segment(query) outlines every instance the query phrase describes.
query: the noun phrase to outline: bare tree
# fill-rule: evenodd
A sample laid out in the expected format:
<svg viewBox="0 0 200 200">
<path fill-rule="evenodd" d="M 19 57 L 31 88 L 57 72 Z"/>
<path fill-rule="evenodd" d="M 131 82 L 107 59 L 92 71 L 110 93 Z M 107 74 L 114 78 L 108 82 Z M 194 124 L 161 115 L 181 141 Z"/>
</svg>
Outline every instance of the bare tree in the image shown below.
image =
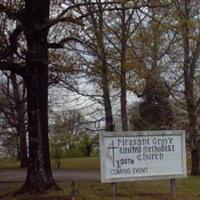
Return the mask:
<svg viewBox="0 0 200 200">
<path fill-rule="evenodd" d="M 22 80 L 17 79 L 16 75 L 13 73 L 10 74 L 9 73 L 2 75 L 2 79 L 8 81 L 2 81 L 1 85 L 2 93 L 2 100 L 0 103 L 0 110 L 3 114 L 5 118 L 7 124 L 13 131 L 13 127 L 15 130 L 12 137 L 16 138 L 17 143 L 19 142 L 17 150 L 18 154 L 17 156 L 20 161 L 21 168 L 22 167 L 26 167 L 27 165 L 27 146 L 26 142 L 27 136 L 26 138 L 27 128 L 26 110 L 25 106 L 26 100 L 26 92 L 25 87 Z"/>
<path fill-rule="evenodd" d="M 198 94 L 199 89 L 197 81 L 199 76 L 198 70 L 200 54 L 199 53 L 200 43 L 199 39 L 200 35 L 199 22 L 199 10 L 200 6 L 199 2 L 194 0 L 190 1 L 185 0 L 181 2 L 174 0 L 176 1 L 172 1 L 174 10 L 178 19 L 178 23 L 176 26 L 176 30 L 179 34 L 180 38 L 179 49 L 177 48 L 181 57 L 181 69 L 183 70 L 184 90 L 184 94 L 188 116 L 188 126 L 187 130 L 190 136 L 190 142 L 192 162 L 192 168 L 191 175 L 199 175 L 200 173 L 199 159 L 200 151 L 198 137 L 198 117 L 200 106 L 200 98 Z"/>
</svg>

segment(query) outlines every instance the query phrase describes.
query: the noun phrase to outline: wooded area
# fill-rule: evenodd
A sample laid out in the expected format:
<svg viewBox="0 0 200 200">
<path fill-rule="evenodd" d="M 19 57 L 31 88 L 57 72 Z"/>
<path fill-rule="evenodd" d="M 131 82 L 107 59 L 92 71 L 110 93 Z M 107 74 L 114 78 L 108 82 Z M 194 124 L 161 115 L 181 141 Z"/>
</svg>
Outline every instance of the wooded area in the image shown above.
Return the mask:
<svg viewBox="0 0 200 200">
<path fill-rule="evenodd" d="M 1 137 L 7 140 L 14 137 L 19 139 L 19 149 L 18 156 L 21 161 L 21 166 L 27 166 L 27 176 L 22 191 L 37 192 L 57 187 L 52 174 L 50 161 L 49 142 L 49 131 L 62 133 L 66 130 L 78 138 L 82 134 L 83 124 L 91 124 L 83 128 L 111 131 L 120 129 L 124 131 L 132 130 L 185 129 L 188 147 L 191 154 L 192 166 L 191 175 L 200 175 L 199 157 L 200 153 L 199 128 L 200 100 L 199 74 L 200 48 L 200 2 L 196 0 L 164 0 L 160 1 L 148 0 L 121 0 L 117 1 L 89 0 L 58 0 L 54 1 L 46 0 L 0 0 L 0 9 L 0 109 Z M 96 118 L 87 121 L 81 112 L 74 112 L 74 118 L 65 118 L 65 124 L 58 116 L 54 130 L 50 129 L 48 101 L 48 91 L 50 87 L 64 88 L 72 92 L 89 99 L 96 107 Z M 88 156 L 96 140 L 91 140 L 84 132 L 83 143 L 88 145 L 84 150 Z M 127 103 L 130 94 L 134 94 L 140 100 L 130 107 Z M 115 117 L 114 104 L 119 104 L 120 126 Z M 84 81 L 91 87 L 91 91 L 81 86 Z M 103 109 L 103 117 L 98 114 L 99 107 Z M 80 122 L 76 126 L 73 120 Z M 98 128 L 100 121 L 103 125 Z"/>
</svg>

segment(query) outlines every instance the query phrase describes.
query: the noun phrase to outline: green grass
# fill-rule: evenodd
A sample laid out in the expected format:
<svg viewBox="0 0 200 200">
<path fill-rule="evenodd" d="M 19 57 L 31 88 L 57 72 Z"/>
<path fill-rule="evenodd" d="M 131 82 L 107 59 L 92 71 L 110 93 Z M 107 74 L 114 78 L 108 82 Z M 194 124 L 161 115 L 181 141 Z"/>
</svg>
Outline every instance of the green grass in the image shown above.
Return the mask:
<svg viewBox="0 0 200 200">
<path fill-rule="evenodd" d="M 117 183 L 117 196 L 115 200 L 169 200 L 169 180 L 164 180 L 162 181 L 155 181 L 137 182 Z M 47 193 L 39 196 L 33 196 L 25 195 L 14 197 L 11 195 L 20 188 L 22 183 L 0 183 L 0 200 L 63 200 L 67 200 L 71 190 L 70 183 L 59 183 L 63 190 L 63 192 L 53 191 Z M 75 200 L 113 200 L 112 195 L 111 188 L 110 184 L 102 184 L 96 181 L 76 181 L 76 188 L 79 192 Z M 181 179 L 177 180 L 176 200 L 200 200 L 200 177 L 187 177 L 189 178 Z M 61 160 L 61 169 L 78 170 L 99 170 L 99 158 L 67 158 Z M 7 160 L 0 160 L 0 170 L 13 169 L 19 169 L 19 162 L 15 161 Z M 55 169 L 56 165 L 56 161 L 52 159 L 52 165 Z"/>
<path fill-rule="evenodd" d="M 67 158 L 61 159 L 61 162 L 60 169 L 73 170 L 71 169 L 78 170 L 94 170 L 96 171 L 100 169 L 100 162 L 98 157 L 82 157 L 80 158 Z M 15 169 L 19 169 L 20 167 L 20 162 L 15 160 L 0 160 L 0 170 Z M 57 162 L 54 158 L 51 162 L 52 164 L 52 168 L 55 169 L 57 168 Z M 187 168 L 190 169 L 191 167 L 191 158 L 190 160 L 188 156 L 187 163 Z"/>
<path fill-rule="evenodd" d="M 83 157 L 79 158 L 66 158 L 61 160 L 61 163 L 60 168 L 62 169 L 66 169 L 73 170 L 71 169 L 78 170 L 99 170 L 100 168 L 99 158 L 95 157 Z M 57 163 L 56 160 L 52 160 L 52 167 L 55 168 L 57 167 Z"/>
<path fill-rule="evenodd" d="M 117 195 L 116 200 L 169 200 L 169 180 L 164 180 L 162 181 L 157 181 L 137 182 L 117 183 Z M 46 194 L 38 196 L 33 196 L 23 195 L 16 197 L 12 197 L 12 192 L 16 191 L 22 185 L 18 183 L 0 184 L 0 200 L 35 200 L 39 199 L 42 200 L 46 199 L 51 200 L 67 200 L 71 190 L 70 188 L 70 184 L 64 183 L 60 183 L 60 185 L 64 192 L 58 191 L 52 191 Z M 96 181 L 80 181 L 75 183 L 78 193 L 75 200 L 113 200 L 111 190 L 110 184 L 102 184 Z M 200 200 L 200 177 L 190 177 L 183 179 L 177 180 L 177 191 L 176 200 Z M 9 193 L 9 195 L 5 195 Z"/>
<path fill-rule="evenodd" d="M 60 168 L 62 169 L 66 169 L 73 170 L 71 169 L 78 170 L 98 170 L 100 169 L 99 164 L 99 158 L 95 157 L 82 157 L 80 158 L 66 158 L 61 160 L 61 163 Z M 19 169 L 20 167 L 20 162 L 15 160 L 0 160 L 0 170 L 11 169 Z M 52 168 L 56 169 L 57 167 L 57 162 L 56 160 L 52 160 L 51 162 L 52 164 Z"/>
<path fill-rule="evenodd" d="M 0 170 L 5 169 L 16 169 L 20 168 L 20 162 L 16 160 L 6 160 L 2 159 L 4 160 L 0 160 Z"/>
</svg>

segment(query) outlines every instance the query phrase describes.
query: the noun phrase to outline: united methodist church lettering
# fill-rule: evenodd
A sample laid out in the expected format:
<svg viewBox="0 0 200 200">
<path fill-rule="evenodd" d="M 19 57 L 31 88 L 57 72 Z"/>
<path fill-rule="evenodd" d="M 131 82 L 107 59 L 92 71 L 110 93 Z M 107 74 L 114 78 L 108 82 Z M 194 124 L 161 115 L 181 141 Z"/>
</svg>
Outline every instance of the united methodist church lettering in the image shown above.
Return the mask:
<svg viewBox="0 0 200 200">
<path fill-rule="evenodd" d="M 172 175 L 177 173 L 179 174 L 184 173 L 185 168 L 182 157 L 182 150 L 183 144 L 182 139 L 182 135 L 167 135 L 162 134 L 158 135 L 154 135 L 128 136 L 130 135 L 122 136 L 116 136 L 112 135 L 112 137 L 108 136 L 107 138 L 105 135 L 103 142 L 103 151 L 101 148 L 101 159 L 103 171 L 103 175 L 106 179 L 136 177 L 164 175 Z"/>
<path fill-rule="evenodd" d="M 171 153 L 175 151 L 175 147 L 173 143 L 173 138 L 169 137 L 164 138 L 160 138 L 154 137 L 150 139 L 151 138 L 133 139 L 127 139 L 122 137 L 122 138 L 116 140 L 112 140 L 110 145 L 108 146 L 107 157 L 108 159 L 112 157 L 112 161 L 113 167 L 121 168 L 123 166 L 129 165 L 133 165 L 135 164 L 135 160 L 140 161 L 145 160 L 143 161 L 152 160 L 163 160 L 164 158 L 164 153 L 168 152 L 172 152 Z M 114 154 L 120 155 L 124 155 L 127 157 L 123 158 L 117 159 Z M 133 171 L 135 173 L 139 172 L 139 173 L 143 172 L 144 173 L 148 170 L 136 170 L 135 171 L 135 167 Z M 141 168 L 136 168 L 136 169 L 140 169 Z M 130 173 L 130 170 L 127 172 Z M 123 171 L 122 169 L 121 172 Z"/>
</svg>

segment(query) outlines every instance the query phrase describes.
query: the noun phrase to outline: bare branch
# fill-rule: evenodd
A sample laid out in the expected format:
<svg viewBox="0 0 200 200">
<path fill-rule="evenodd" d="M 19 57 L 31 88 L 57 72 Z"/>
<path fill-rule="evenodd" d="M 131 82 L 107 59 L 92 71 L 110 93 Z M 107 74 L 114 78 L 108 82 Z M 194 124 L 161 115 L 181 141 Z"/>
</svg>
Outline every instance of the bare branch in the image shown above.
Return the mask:
<svg viewBox="0 0 200 200">
<path fill-rule="evenodd" d="M 9 71 L 11 71 L 18 74 L 19 75 L 23 76 L 24 74 L 25 65 L 17 63 L 12 62 L 0 61 L 0 70 Z"/>
<path fill-rule="evenodd" d="M 81 44 L 85 43 L 83 42 L 77 38 L 73 37 L 67 37 L 63 39 L 59 42 L 57 43 L 50 43 L 48 44 L 48 48 L 56 49 L 63 48 L 64 48 L 64 44 L 71 41 L 77 42 Z"/>
<path fill-rule="evenodd" d="M 47 24 L 41 27 L 40 28 L 40 29 L 44 29 L 49 28 L 58 23 L 63 22 L 73 23 L 79 25 L 84 26 L 84 24 L 82 21 L 82 19 L 87 17 L 91 15 L 91 12 L 85 13 L 78 17 L 66 16 L 64 15 L 68 12 L 73 9 L 78 8 L 85 6 L 94 6 L 99 4 L 100 3 L 93 2 L 89 2 L 87 3 L 83 3 L 77 4 L 70 6 L 61 12 L 55 19 L 51 19 Z M 140 9 L 146 7 L 150 8 L 165 7 L 170 5 L 159 5 L 161 4 L 156 5 L 152 5 L 149 3 L 143 3 L 145 4 L 130 6 L 128 6 L 124 8 L 118 7 L 114 7 L 104 8 L 103 11 L 113 11 L 125 9 L 125 10 L 136 9 Z M 101 2 L 101 5 L 120 5 L 123 3 L 120 1 L 116 1 L 112 2 Z M 97 9 L 95 10 L 93 10 L 92 13 L 97 13 L 100 11 Z"/>
<path fill-rule="evenodd" d="M 5 13 L 9 19 L 19 19 L 19 10 L 17 10 L 13 8 L 9 8 L 5 6 L 2 4 L 0 4 L 0 13 Z"/>
<path fill-rule="evenodd" d="M 79 18 L 75 18 L 68 16 L 67 17 L 57 18 L 50 21 L 46 24 L 38 29 L 41 29 L 39 30 L 46 29 L 47 29 L 55 25 L 56 24 L 60 23 L 61 22 L 66 22 L 75 24 L 83 26 L 84 25 L 80 19 Z"/>
<path fill-rule="evenodd" d="M 20 25 L 18 26 L 17 26 L 15 30 L 10 34 L 9 40 L 10 44 L 0 55 L 0 60 L 2 60 L 10 56 L 14 53 L 18 54 L 17 53 L 17 40 L 19 35 L 22 31 L 22 26 Z"/>
</svg>

